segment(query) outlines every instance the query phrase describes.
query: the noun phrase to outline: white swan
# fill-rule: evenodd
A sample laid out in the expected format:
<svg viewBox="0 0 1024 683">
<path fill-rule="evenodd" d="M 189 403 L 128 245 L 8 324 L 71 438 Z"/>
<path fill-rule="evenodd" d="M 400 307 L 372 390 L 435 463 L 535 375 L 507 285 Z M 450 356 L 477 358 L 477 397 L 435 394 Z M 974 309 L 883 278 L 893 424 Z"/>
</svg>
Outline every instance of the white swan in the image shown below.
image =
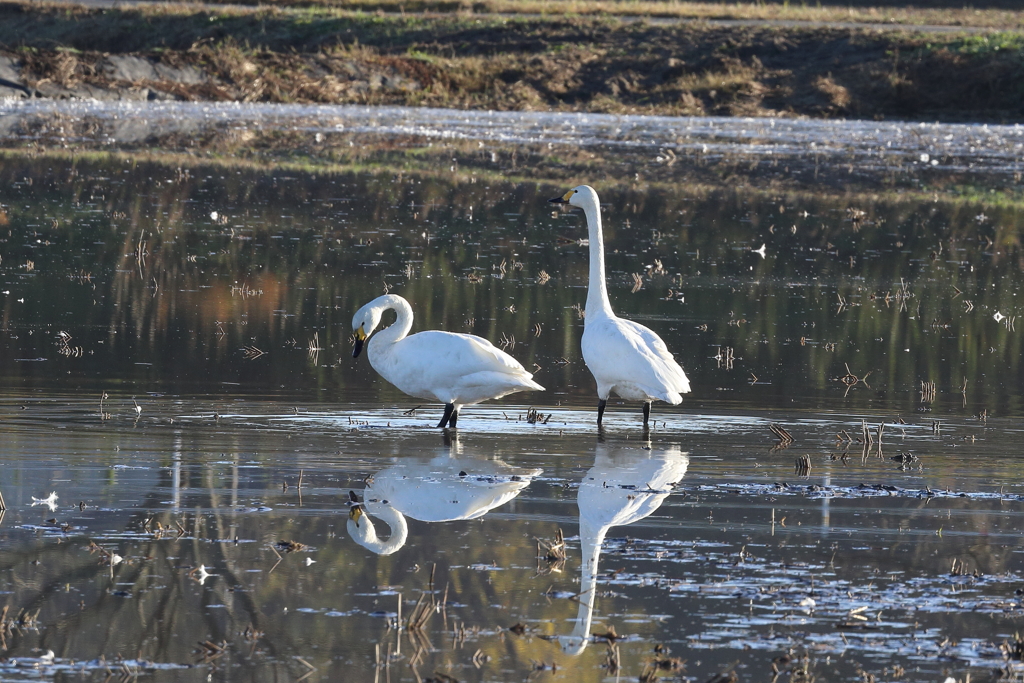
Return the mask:
<svg viewBox="0 0 1024 683">
<path fill-rule="evenodd" d="M 607 400 L 612 392 L 624 399 L 644 401 L 643 411 L 644 427 L 648 425 L 652 399 L 657 399 L 675 405 L 682 401 L 681 394 L 690 392 L 689 382 L 684 372 L 657 334 L 643 325 L 617 317 L 612 310 L 606 288 L 602 226 L 598 196 L 591 186 L 582 185 L 568 191 L 565 195 L 548 200 L 552 203 L 568 204 L 582 208 L 586 216 L 589 234 L 590 260 L 589 284 L 585 313 L 585 328 L 581 343 L 584 360 L 596 380 L 599 398 L 597 424 L 601 425 Z"/>
<path fill-rule="evenodd" d="M 371 366 L 389 382 L 407 394 L 419 398 L 445 403 L 445 412 L 438 426 L 455 428 L 461 407 L 524 390 L 544 390 L 518 361 L 479 336 L 439 331 L 427 331 L 407 336 L 412 326 L 413 312 L 408 302 L 400 296 L 388 294 L 371 301 L 356 312 L 352 324 L 356 339 L 353 357 L 358 356 L 366 339 L 377 327 L 385 310 L 392 309 L 398 314 L 396 322 L 377 334 L 369 344 L 367 353 Z"/>
<path fill-rule="evenodd" d="M 604 538 L 612 527 L 632 524 L 649 516 L 659 508 L 674 488 L 685 476 L 689 462 L 688 455 L 675 446 L 648 450 L 624 446 L 610 447 L 600 443 L 595 449 L 595 463 L 580 483 L 577 497 L 580 519 L 580 541 L 582 561 L 578 615 L 571 635 L 557 637 L 565 653 L 579 655 L 590 641 L 600 554 Z"/>
<path fill-rule="evenodd" d="M 372 514 L 386 523 L 391 528 L 391 536 L 385 540 L 380 539 L 370 518 L 366 503 L 357 503 L 353 502 L 349 514 L 349 519 L 347 523 L 347 530 L 351 538 L 364 547 L 379 555 L 388 555 L 392 554 L 404 546 L 408 537 L 408 526 L 404 516 L 394 508 L 385 502 L 372 504 Z"/>
<path fill-rule="evenodd" d="M 461 455 L 457 442 L 450 452 L 428 460 L 407 454 L 399 457 L 394 464 L 374 474 L 362 494 L 363 502 L 359 503 L 355 492 L 350 492 L 351 504 L 347 526 L 349 534 L 357 543 L 378 554 L 385 555 L 394 553 L 406 543 L 409 533 L 406 516 L 425 522 L 437 522 L 478 519 L 491 510 L 505 504 L 520 494 L 543 470 L 536 468 L 511 467 L 502 461 Z M 384 521 L 391 529 L 391 536 L 384 541 L 379 538 L 370 519 L 371 515 Z"/>
</svg>

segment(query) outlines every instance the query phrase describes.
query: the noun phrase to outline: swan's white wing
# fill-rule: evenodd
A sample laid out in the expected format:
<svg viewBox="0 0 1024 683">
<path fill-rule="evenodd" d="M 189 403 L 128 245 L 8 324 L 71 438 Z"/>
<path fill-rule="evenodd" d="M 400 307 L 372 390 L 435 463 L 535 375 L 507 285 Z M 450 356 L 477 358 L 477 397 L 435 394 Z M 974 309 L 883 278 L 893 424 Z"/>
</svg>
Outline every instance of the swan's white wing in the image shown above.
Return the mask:
<svg viewBox="0 0 1024 683">
<path fill-rule="evenodd" d="M 640 324 L 629 320 L 619 319 L 620 323 L 630 329 L 642 339 L 646 348 L 662 362 L 659 369 L 663 371 L 671 382 L 672 387 L 679 393 L 690 393 L 689 381 L 683 370 L 667 347 L 663 340 L 655 332 Z"/>
<path fill-rule="evenodd" d="M 582 341 L 583 357 L 598 383 L 599 394 L 603 396 L 613 390 L 623 398 L 648 400 L 653 397 L 675 405 L 681 401 L 679 394 L 690 392 L 689 381 L 661 338 L 651 330 L 640 324 L 612 316 L 587 321 Z"/>
<path fill-rule="evenodd" d="M 374 366 L 388 381 L 410 395 L 463 404 L 499 397 L 512 392 L 527 389 L 542 390 L 520 363 L 481 337 L 440 331 L 425 331 L 407 337 L 393 344 L 379 360 L 381 367 Z"/>
<path fill-rule="evenodd" d="M 404 355 L 412 354 L 438 370 L 456 372 L 465 375 L 483 371 L 502 372 L 513 374 L 526 373 L 525 368 L 511 356 L 495 347 L 487 340 L 479 336 L 439 331 L 425 331 L 410 336 L 398 342 L 399 352 Z"/>
</svg>

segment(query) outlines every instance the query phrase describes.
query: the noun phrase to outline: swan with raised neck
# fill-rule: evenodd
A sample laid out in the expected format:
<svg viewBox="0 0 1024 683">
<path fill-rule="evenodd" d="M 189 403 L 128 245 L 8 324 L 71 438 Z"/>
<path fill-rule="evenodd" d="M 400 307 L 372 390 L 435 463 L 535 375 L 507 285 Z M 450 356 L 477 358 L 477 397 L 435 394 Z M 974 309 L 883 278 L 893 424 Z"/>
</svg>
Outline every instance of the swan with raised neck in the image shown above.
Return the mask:
<svg viewBox="0 0 1024 683">
<path fill-rule="evenodd" d="M 649 444 L 642 448 L 598 444 L 595 450 L 595 462 L 579 484 L 577 495 L 580 546 L 582 558 L 578 613 L 571 634 L 557 638 L 564 652 L 574 655 L 580 654 L 590 642 L 598 583 L 599 561 L 603 543 L 610 529 L 635 523 L 654 513 L 686 474 L 689 462 L 688 455 L 677 446 L 651 449 Z"/>
<path fill-rule="evenodd" d="M 627 400 L 643 401 L 643 425 L 648 428 L 652 400 L 659 400 L 675 405 L 682 401 L 681 394 L 691 391 L 688 378 L 663 341 L 655 332 L 642 325 L 616 316 L 611 307 L 607 287 L 604 258 L 603 229 L 598 194 L 591 186 L 580 185 L 549 201 L 583 208 L 588 227 L 590 256 L 588 292 L 585 313 L 585 325 L 581 345 L 585 362 L 595 378 L 598 392 L 598 427 L 602 425 L 607 399 L 613 393 Z"/>
</svg>

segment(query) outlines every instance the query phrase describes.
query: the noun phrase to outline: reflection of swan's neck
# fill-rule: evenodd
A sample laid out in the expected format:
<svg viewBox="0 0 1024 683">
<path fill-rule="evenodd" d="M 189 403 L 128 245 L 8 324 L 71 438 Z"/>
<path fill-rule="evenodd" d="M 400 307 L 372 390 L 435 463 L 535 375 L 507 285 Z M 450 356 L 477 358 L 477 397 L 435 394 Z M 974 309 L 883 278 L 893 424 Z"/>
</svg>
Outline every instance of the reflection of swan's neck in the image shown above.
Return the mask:
<svg viewBox="0 0 1024 683">
<path fill-rule="evenodd" d="M 596 526 L 584 519 L 580 519 L 580 535 L 582 562 L 582 570 L 579 600 L 579 607 L 575 625 L 571 635 L 560 639 L 563 651 L 572 655 L 578 655 L 586 648 L 589 642 L 597 585 L 598 568 L 601 548 L 609 526 Z"/>
<path fill-rule="evenodd" d="M 379 308 L 381 312 L 390 309 L 395 311 L 397 318 L 394 323 L 376 334 L 368 346 L 368 354 L 372 353 L 375 349 L 379 351 L 387 348 L 406 337 L 411 329 L 413 321 L 413 312 L 411 306 L 404 298 L 394 295 L 386 295 Z"/>
<path fill-rule="evenodd" d="M 606 285 L 602 222 L 599 203 L 588 203 L 583 207 L 587 220 L 590 255 L 588 294 L 586 304 L 586 312 L 593 317 L 599 312 L 612 313 Z"/>
<path fill-rule="evenodd" d="M 347 528 L 351 538 L 364 547 L 379 555 L 391 555 L 405 545 L 408 537 L 408 527 L 405 517 L 398 511 L 389 505 L 381 504 L 373 506 L 373 514 L 391 528 L 391 534 L 388 539 L 382 540 L 378 537 L 375 528 L 364 506 L 360 514 L 350 516 L 347 524 Z"/>
</svg>

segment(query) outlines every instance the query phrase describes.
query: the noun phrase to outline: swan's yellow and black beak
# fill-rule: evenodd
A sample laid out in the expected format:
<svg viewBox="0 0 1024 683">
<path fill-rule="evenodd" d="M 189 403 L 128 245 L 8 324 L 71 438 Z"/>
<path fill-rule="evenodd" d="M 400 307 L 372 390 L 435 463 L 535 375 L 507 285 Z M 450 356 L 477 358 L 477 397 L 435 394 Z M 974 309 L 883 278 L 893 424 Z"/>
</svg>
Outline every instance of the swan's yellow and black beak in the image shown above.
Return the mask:
<svg viewBox="0 0 1024 683">
<path fill-rule="evenodd" d="M 570 190 L 562 196 L 554 198 L 548 200 L 549 203 L 564 204 L 568 204 L 571 197 L 576 190 Z"/>
<path fill-rule="evenodd" d="M 352 505 L 350 509 L 349 514 L 350 519 L 358 526 L 360 519 L 365 513 L 363 506 L 358 504 L 356 505 Z"/>
<path fill-rule="evenodd" d="M 359 328 L 355 332 L 355 343 L 353 351 L 353 358 L 357 358 L 360 354 L 367 336 L 364 330 L 364 325 L 360 324 Z"/>
</svg>

